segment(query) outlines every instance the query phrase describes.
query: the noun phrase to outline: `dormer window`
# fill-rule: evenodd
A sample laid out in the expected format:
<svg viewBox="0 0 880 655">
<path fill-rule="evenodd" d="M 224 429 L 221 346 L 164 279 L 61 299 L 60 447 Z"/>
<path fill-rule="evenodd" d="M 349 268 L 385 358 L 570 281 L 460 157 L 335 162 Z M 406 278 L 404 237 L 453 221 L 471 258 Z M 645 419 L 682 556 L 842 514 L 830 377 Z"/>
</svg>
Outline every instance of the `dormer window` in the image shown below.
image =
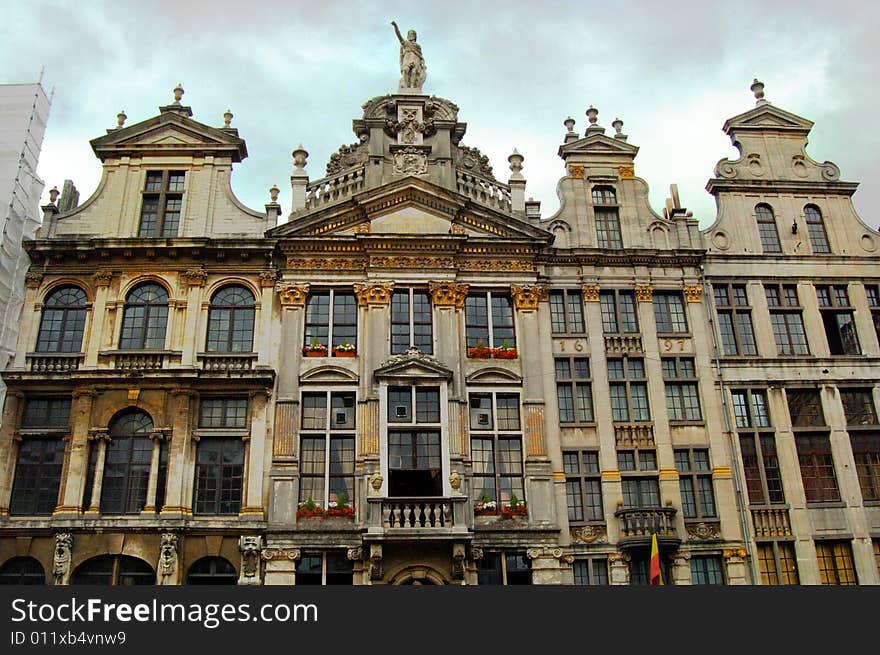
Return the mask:
<svg viewBox="0 0 880 655">
<path fill-rule="evenodd" d="M 148 171 L 144 188 L 139 233 L 139 237 L 177 237 L 180 220 L 185 178 L 185 173 L 181 171 L 169 171 Z"/>
<path fill-rule="evenodd" d="M 615 190 L 609 186 L 594 186 L 591 193 L 595 216 L 598 247 L 608 249 L 618 249 L 623 248 L 619 215 Z"/>
<path fill-rule="evenodd" d="M 777 253 L 781 252 L 781 247 L 776 223 L 772 208 L 769 205 L 761 203 L 755 207 L 756 217 L 763 252 L 768 253 Z"/>
</svg>

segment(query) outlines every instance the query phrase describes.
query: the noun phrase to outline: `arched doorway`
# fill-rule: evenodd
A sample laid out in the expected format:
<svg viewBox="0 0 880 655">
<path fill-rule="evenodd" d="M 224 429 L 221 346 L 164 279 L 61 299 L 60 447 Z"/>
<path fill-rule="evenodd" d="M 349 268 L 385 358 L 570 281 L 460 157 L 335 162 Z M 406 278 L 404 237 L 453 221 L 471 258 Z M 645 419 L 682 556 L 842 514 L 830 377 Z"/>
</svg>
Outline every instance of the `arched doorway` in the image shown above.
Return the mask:
<svg viewBox="0 0 880 655">
<path fill-rule="evenodd" d="M 412 566 L 404 569 L 393 576 L 388 584 L 399 586 L 406 585 L 443 585 L 448 584 L 448 580 L 439 572 L 427 566 Z"/>
<path fill-rule="evenodd" d="M 201 558 L 192 564 L 188 570 L 186 584 L 191 585 L 237 585 L 238 576 L 234 567 L 229 561 L 221 557 L 213 557 L 210 556 Z"/>
<path fill-rule="evenodd" d="M 155 572 L 149 564 L 141 559 L 124 555 L 104 555 L 89 559 L 78 566 L 71 578 L 71 585 L 125 585 L 150 585 L 155 584 Z"/>
<path fill-rule="evenodd" d="M 31 557 L 14 557 L 6 562 L 0 569 L 0 585 L 45 585 L 45 572 L 43 567 L 38 560 Z"/>
</svg>

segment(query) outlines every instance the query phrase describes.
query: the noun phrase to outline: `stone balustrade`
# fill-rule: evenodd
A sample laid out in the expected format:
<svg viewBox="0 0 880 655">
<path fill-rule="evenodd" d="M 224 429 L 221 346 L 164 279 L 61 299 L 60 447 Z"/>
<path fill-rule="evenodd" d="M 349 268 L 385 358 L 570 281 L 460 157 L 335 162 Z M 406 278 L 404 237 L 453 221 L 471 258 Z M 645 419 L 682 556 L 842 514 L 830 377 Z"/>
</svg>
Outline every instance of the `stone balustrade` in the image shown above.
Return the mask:
<svg viewBox="0 0 880 655">
<path fill-rule="evenodd" d="M 28 353 L 26 357 L 27 366 L 31 371 L 43 373 L 61 373 L 79 369 L 84 359 L 84 353 L 48 353 L 44 354 L 36 353 Z"/>
<path fill-rule="evenodd" d="M 504 211 L 512 211 L 510 186 L 458 170 L 457 175 L 457 188 L 459 192 L 476 201 L 477 203 Z"/>
<path fill-rule="evenodd" d="M 338 174 L 320 179 L 310 183 L 307 187 L 306 194 L 305 209 L 310 209 L 348 198 L 365 187 L 365 172 L 363 166 L 358 168 L 350 169 Z"/>
</svg>

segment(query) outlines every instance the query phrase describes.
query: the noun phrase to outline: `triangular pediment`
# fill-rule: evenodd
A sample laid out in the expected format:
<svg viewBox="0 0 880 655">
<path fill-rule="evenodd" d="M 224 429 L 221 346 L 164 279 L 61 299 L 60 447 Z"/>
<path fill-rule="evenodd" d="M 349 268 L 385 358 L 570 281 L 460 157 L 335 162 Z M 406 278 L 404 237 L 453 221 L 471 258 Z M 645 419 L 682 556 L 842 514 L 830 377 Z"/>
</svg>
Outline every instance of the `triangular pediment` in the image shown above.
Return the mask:
<svg viewBox="0 0 880 655">
<path fill-rule="evenodd" d="M 358 381 L 358 376 L 350 370 L 337 366 L 328 365 L 315 368 L 305 372 L 300 377 L 300 383 L 314 383 L 318 382 L 329 383 L 350 383 Z"/>
<path fill-rule="evenodd" d="M 453 371 L 433 357 L 422 352 L 415 348 L 410 348 L 407 352 L 393 356 L 387 360 L 374 371 L 374 375 L 377 379 L 388 378 L 431 379 L 451 379 Z"/>
<path fill-rule="evenodd" d="M 237 163 L 247 156 L 246 144 L 238 135 L 236 130 L 228 128 L 215 128 L 201 123 L 178 113 L 166 112 L 147 120 L 125 127 L 109 130 L 107 135 L 94 139 L 90 142 L 96 155 L 103 160 L 108 156 L 119 156 L 127 154 L 143 154 L 155 151 L 181 153 L 190 150 L 206 153 L 228 152 Z"/>
<path fill-rule="evenodd" d="M 729 134 L 734 130 L 743 129 L 772 129 L 776 130 L 780 129 L 806 133 L 812 128 L 813 122 L 769 104 L 765 103 L 749 111 L 729 119 L 724 126 L 724 131 Z"/>
<path fill-rule="evenodd" d="M 361 235 L 370 238 L 386 236 L 429 237 L 453 240 L 465 237 L 552 241 L 551 234 L 521 219 L 473 202 L 467 197 L 416 177 L 411 176 L 380 187 L 355 194 L 348 199 L 326 208 L 292 215 L 290 222 L 269 231 L 266 235 L 274 238 L 331 236 L 354 237 Z"/>
<path fill-rule="evenodd" d="M 566 158 L 567 156 L 578 153 L 584 153 L 595 154 L 599 153 L 618 154 L 634 157 L 638 153 L 639 148 L 626 142 L 621 139 L 617 139 L 600 134 L 592 134 L 583 138 L 560 146 L 558 153 L 560 157 Z"/>
</svg>

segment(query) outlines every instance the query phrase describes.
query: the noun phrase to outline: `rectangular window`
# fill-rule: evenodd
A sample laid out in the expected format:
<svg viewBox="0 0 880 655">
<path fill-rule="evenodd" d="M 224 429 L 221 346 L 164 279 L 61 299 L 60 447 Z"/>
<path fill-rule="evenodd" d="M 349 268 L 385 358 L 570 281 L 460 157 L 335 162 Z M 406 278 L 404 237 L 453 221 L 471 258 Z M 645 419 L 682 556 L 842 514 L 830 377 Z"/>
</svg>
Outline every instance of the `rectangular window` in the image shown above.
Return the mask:
<svg viewBox="0 0 880 655">
<path fill-rule="evenodd" d="M 354 482 L 356 413 L 355 392 L 323 392 L 303 392 L 302 399 L 300 446 L 300 503 L 306 503 L 310 499 L 320 507 L 335 507 L 340 501 L 349 507 L 355 507 Z"/>
<path fill-rule="evenodd" d="M 522 437 L 520 430 L 519 407 L 519 396 L 515 394 L 499 394 L 470 394 L 469 399 L 470 408 L 471 452 L 473 468 L 472 498 L 476 501 L 485 500 L 498 502 L 499 506 L 509 506 L 514 495 L 519 502 L 524 500 Z M 497 424 L 491 419 L 497 416 Z"/>
<path fill-rule="evenodd" d="M 849 541 L 815 541 L 816 549 L 822 585 L 858 585 L 854 564 L 851 545 Z"/>
<path fill-rule="evenodd" d="M 323 552 L 305 552 L 297 562 L 295 583 L 297 586 L 304 585 L 314 586 L 323 585 L 352 585 L 354 577 L 353 570 L 353 561 L 349 560 L 346 552 L 323 551 Z"/>
<path fill-rule="evenodd" d="M 408 289 L 397 289 L 392 293 L 391 306 L 391 353 L 397 354 L 406 352 L 410 347 L 414 347 L 427 354 L 433 354 L 432 313 L 432 308 L 430 296 L 427 291 Z"/>
<path fill-rule="evenodd" d="M 808 355 L 809 351 L 803 323 L 802 310 L 795 285 L 765 285 L 765 292 L 778 355 Z"/>
<path fill-rule="evenodd" d="M 698 421 L 702 420 L 694 358 L 662 358 L 662 364 L 668 413 L 670 422 Z"/>
<path fill-rule="evenodd" d="M 487 348 L 516 347 L 514 328 L 513 307 L 509 296 L 496 292 L 486 292 L 467 296 L 465 306 L 466 341 L 468 349 L 481 347 Z"/>
<path fill-rule="evenodd" d="M 49 437 L 43 438 L 27 437 L 20 444 L 13 480 L 9 510 L 10 515 L 33 516 L 50 516 L 58 504 L 59 489 L 65 449 L 65 441 L 60 437 Z"/>
<path fill-rule="evenodd" d="M 851 427 L 877 425 L 878 421 L 873 399 L 872 390 L 868 388 L 862 389 L 856 389 L 840 388 L 839 390 L 848 426 Z"/>
<path fill-rule="evenodd" d="M 781 504 L 785 502 L 778 457 L 775 442 L 775 437 L 772 431 L 763 432 L 740 429 L 739 434 L 740 448 L 749 501 L 752 505 Z"/>
<path fill-rule="evenodd" d="M 178 233 L 181 215 L 185 175 L 183 171 L 166 171 L 147 171 L 145 187 L 143 193 L 139 232 L 138 237 L 175 237 Z"/>
<path fill-rule="evenodd" d="M 724 354 L 732 356 L 756 356 L 757 352 L 755 337 L 752 323 L 751 308 L 748 301 L 746 286 L 733 284 L 717 283 L 712 286 Z"/>
<path fill-rule="evenodd" d="M 724 581 L 721 558 L 718 556 L 693 556 L 690 561 L 691 567 L 691 583 L 694 585 L 723 585 Z"/>
<path fill-rule="evenodd" d="M 788 389 L 786 393 L 788 407 L 793 428 L 808 427 L 822 427 L 826 426 L 819 391 L 814 389 Z"/>
<path fill-rule="evenodd" d="M 709 463 L 709 451 L 705 449 L 676 449 L 674 453 L 676 468 L 679 474 L 679 480 L 682 503 L 682 512 L 685 519 L 698 518 L 715 518 L 717 515 L 712 482 L 712 470 Z"/>
<path fill-rule="evenodd" d="M 831 355 L 857 355 L 861 354 L 854 316 L 854 310 L 849 300 L 847 285 L 816 285 L 816 291 L 821 315 Z"/>
<path fill-rule="evenodd" d="M 578 559 L 573 563 L 574 585 L 595 586 L 605 586 L 609 584 L 607 558 Z"/>
<path fill-rule="evenodd" d="M 488 552 L 479 560 L 477 576 L 479 585 L 532 585 L 532 574 L 530 561 L 524 553 L 516 551 L 500 552 Z"/>
<path fill-rule="evenodd" d="M 815 434 L 811 433 L 801 434 L 795 433 L 795 439 L 803 484 L 807 503 L 835 502 L 840 500 L 840 496 L 837 483 L 829 438 L 828 434 Z"/>
<path fill-rule="evenodd" d="M 247 428 L 248 398 L 203 398 L 200 403 L 199 428 Z"/>
<path fill-rule="evenodd" d="M 632 291 L 615 290 L 601 291 L 599 297 L 603 328 L 605 334 L 638 333 L 639 329 L 635 296 Z"/>
<path fill-rule="evenodd" d="M 72 400 L 68 397 L 31 397 L 26 400 L 21 423 L 22 429 L 64 429 L 68 427 Z"/>
<path fill-rule="evenodd" d="M 564 289 L 550 291 L 549 300 L 551 315 L 551 331 L 555 334 L 585 334 L 585 328 L 583 309 L 583 300 L 581 291 Z"/>
<path fill-rule="evenodd" d="M 880 432 L 868 431 L 851 431 L 850 436 L 851 445 L 862 495 L 865 501 L 880 501 Z"/>
<path fill-rule="evenodd" d="M 761 581 L 762 585 L 800 585 L 794 547 L 794 543 L 781 541 L 774 542 L 758 542 L 757 547 Z"/>
<path fill-rule="evenodd" d="M 573 424 L 590 424 L 594 422 L 592 391 L 589 362 L 588 358 L 555 358 L 555 372 L 560 423 L 564 425 Z"/>
<path fill-rule="evenodd" d="M 651 421 L 647 390 L 647 381 L 644 368 L 644 359 L 625 357 L 623 358 L 609 358 L 607 361 L 612 413 L 613 420 L 618 422 L 641 421 Z"/>
<path fill-rule="evenodd" d="M 342 345 L 357 347 L 357 301 L 355 295 L 351 292 L 331 290 L 330 291 L 311 293 L 306 304 L 304 349 L 320 352 L 317 348 L 322 348 L 327 356 L 333 354 L 333 348 Z"/>
<path fill-rule="evenodd" d="M 627 508 L 655 508 L 661 506 L 660 499 L 656 452 L 652 449 L 638 449 L 636 450 L 618 450 L 617 454 L 618 466 L 622 476 L 622 484 L 623 506 Z M 653 473 L 653 475 L 645 475 L 645 473 Z"/>
<path fill-rule="evenodd" d="M 653 305 L 655 313 L 656 329 L 658 333 L 688 333 L 688 327 L 682 294 L 678 292 L 655 291 L 653 295 Z"/>
<path fill-rule="evenodd" d="M 578 450 L 576 451 L 563 451 L 563 465 L 566 478 L 566 493 L 568 512 L 568 518 L 571 523 L 580 523 L 590 521 L 604 521 L 604 514 L 601 490 L 601 478 L 597 451 Z"/>
<path fill-rule="evenodd" d="M 870 285 L 865 285 L 865 289 L 870 310 L 876 337 L 880 342 L 880 285 L 872 284 Z"/>
<path fill-rule="evenodd" d="M 197 445 L 194 502 L 193 513 L 199 515 L 231 515 L 238 514 L 241 508 L 244 464 L 244 442 L 239 438 L 232 437 L 220 438 L 201 437 Z"/>
<path fill-rule="evenodd" d="M 619 211 L 618 207 L 604 207 L 595 209 L 598 247 L 606 249 L 618 249 L 622 248 L 622 238 Z"/>
</svg>

